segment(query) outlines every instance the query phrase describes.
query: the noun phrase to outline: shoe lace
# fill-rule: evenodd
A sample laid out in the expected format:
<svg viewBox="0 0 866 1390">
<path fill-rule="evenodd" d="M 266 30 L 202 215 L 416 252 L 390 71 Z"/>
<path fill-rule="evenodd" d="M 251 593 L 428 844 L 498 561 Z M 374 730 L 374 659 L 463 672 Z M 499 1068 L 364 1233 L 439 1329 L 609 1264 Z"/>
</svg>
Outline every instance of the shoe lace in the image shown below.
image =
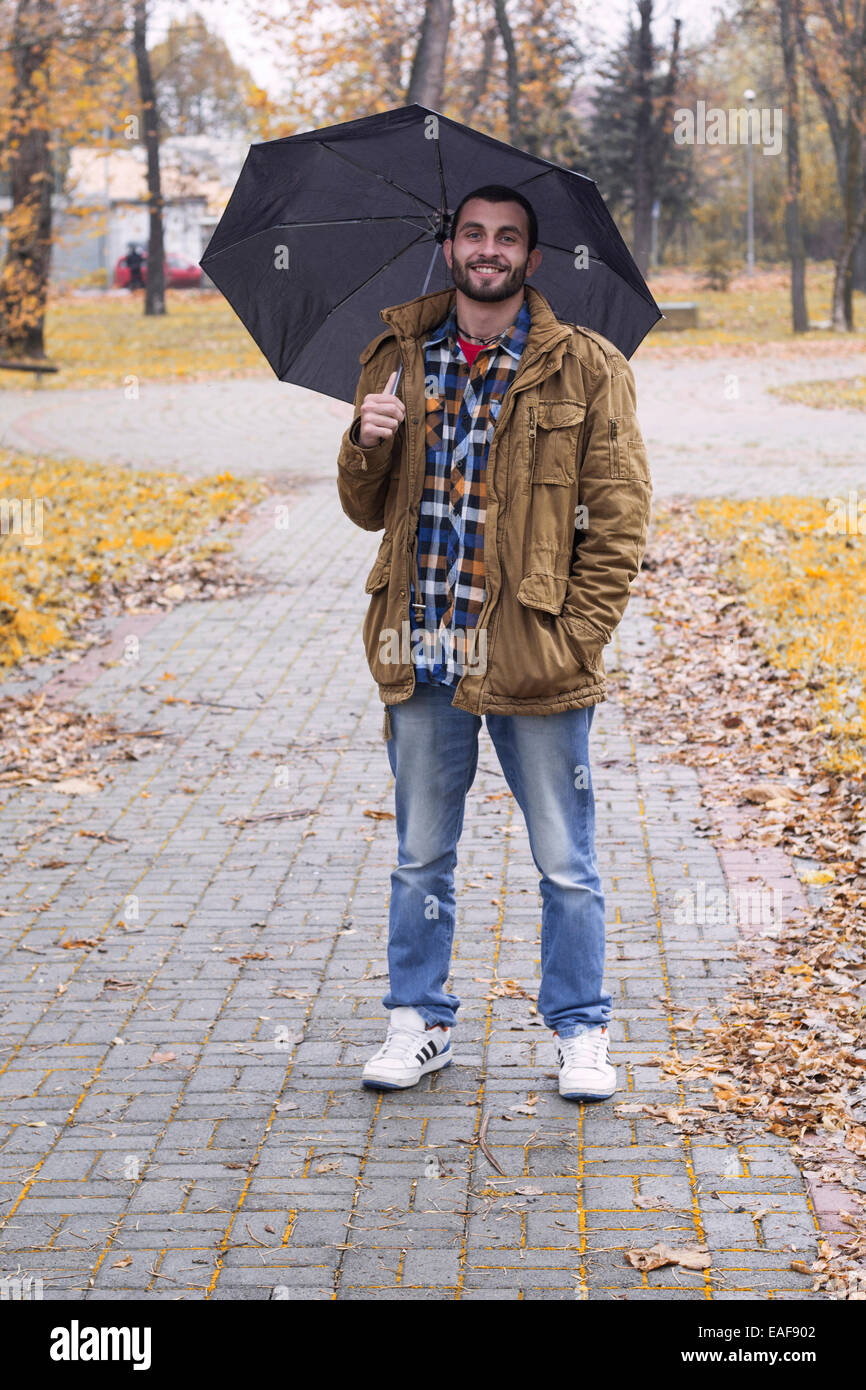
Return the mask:
<svg viewBox="0 0 866 1390">
<path fill-rule="evenodd" d="M 567 1039 L 558 1038 L 558 1043 L 565 1063 L 570 1066 L 599 1066 L 606 1057 L 607 1037 L 599 1030 L 591 1030 Z"/>
<path fill-rule="evenodd" d="M 394 1055 L 412 1050 L 416 1050 L 421 1044 L 422 1035 L 413 1031 L 389 1025 L 385 1041 L 380 1052 L 381 1057 Z"/>
</svg>

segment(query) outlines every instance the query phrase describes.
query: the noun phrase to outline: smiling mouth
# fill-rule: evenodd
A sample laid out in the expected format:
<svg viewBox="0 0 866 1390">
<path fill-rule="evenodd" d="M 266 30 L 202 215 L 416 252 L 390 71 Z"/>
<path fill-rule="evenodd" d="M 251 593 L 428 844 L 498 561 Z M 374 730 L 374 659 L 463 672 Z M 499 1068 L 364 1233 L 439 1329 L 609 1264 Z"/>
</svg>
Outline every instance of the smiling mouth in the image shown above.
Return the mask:
<svg viewBox="0 0 866 1390">
<path fill-rule="evenodd" d="M 469 268 L 483 275 L 490 275 L 503 273 L 505 268 L 501 267 L 482 265 L 474 265 Z"/>
</svg>

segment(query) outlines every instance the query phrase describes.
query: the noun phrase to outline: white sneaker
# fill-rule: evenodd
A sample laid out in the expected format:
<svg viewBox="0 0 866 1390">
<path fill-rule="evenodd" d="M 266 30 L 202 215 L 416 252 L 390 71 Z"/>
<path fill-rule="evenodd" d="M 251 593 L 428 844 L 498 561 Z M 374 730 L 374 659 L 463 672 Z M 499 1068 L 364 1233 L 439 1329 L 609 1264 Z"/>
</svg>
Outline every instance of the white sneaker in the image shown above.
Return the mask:
<svg viewBox="0 0 866 1390">
<path fill-rule="evenodd" d="M 452 1060 L 450 1041 L 451 1030 L 435 1025 L 429 1028 L 424 1019 L 413 1007 L 404 1006 L 391 1009 L 388 1030 L 384 1044 L 365 1064 L 362 1076 L 364 1086 L 379 1089 L 407 1088 L 413 1086 L 426 1074 L 449 1065 Z"/>
<path fill-rule="evenodd" d="M 557 1059 L 559 1066 L 559 1092 L 564 1098 L 576 1100 L 597 1100 L 609 1098 L 617 1089 L 616 1070 L 609 1060 L 608 1051 L 608 1026 L 595 1026 L 571 1038 L 561 1039 L 554 1031 Z"/>
</svg>

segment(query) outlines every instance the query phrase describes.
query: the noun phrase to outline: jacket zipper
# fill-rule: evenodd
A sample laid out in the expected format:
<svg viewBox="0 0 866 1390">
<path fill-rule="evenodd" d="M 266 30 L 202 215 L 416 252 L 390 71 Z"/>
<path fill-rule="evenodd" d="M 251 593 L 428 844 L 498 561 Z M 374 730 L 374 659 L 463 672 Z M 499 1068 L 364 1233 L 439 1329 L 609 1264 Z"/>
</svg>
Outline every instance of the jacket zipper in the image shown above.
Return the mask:
<svg viewBox="0 0 866 1390">
<path fill-rule="evenodd" d="M 423 628 L 424 612 L 424 605 L 419 603 L 420 588 L 416 552 L 416 537 L 410 538 L 407 533 L 408 544 L 405 554 L 406 612 L 409 616 L 410 626 L 410 636 L 413 623 L 416 628 Z M 415 456 L 409 445 L 409 437 L 411 422 L 406 418 L 407 451 L 410 459 L 407 482 L 407 497 L 411 507 L 414 478 L 411 461 Z M 407 355 L 403 352 L 402 339 L 398 339 L 398 350 L 403 370 L 403 381 L 408 380 Z M 415 600 L 414 609 L 411 600 L 413 586 L 415 591 Z M 410 668 L 414 677 L 414 664 L 410 661 Z M 417 446 L 417 433 L 414 440 Z"/>
<path fill-rule="evenodd" d="M 531 482 L 534 471 L 536 439 L 536 409 L 534 405 L 529 405 L 529 435 L 530 445 L 529 476 Z"/>
<path fill-rule="evenodd" d="M 620 477 L 619 468 L 618 428 L 616 419 L 611 419 L 609 423 L 609 435 L 611 448 L 612 476 L 616 478 Z"/>
</svg>

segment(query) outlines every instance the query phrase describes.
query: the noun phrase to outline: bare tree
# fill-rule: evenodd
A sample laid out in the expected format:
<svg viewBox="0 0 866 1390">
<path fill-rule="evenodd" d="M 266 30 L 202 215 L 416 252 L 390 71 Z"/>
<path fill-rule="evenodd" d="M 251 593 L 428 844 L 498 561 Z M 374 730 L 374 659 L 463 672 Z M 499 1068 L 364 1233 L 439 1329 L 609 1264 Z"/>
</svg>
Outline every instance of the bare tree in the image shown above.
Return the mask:
<svg viewBox="0 0 866 1390">
<path fill-rule="evenodd" d="M 791 269 L 791 299 L 792 325 L 794 333 L 807 331 L 809 325 L 805 287 L 805 249 L 800 214 L 801 173 L 799 135 L 800 112 L 796 49 L 791 0 L 777 0 L 785 81 L 787 112 L 787 180 L 785 210 L 785 229 Z"/>
<path fill-rule="evenodd" d="M 424 16 L 411 74 L 407 97 L 409 103 L 416 102 L 430 109 L 438 110 L 441 104 L 444 87 L 447 50 L 453 14 L 453 0 L 426 0 Z"/>
<path fill-rule="evenodd" d="M 494 0 L 494 8 L 498 25 L 506 55 L 506 95 L 510 143 L 522 148 L 519 99 L 520 95 L 520 77 L 515 40 L 505 5 L 505 0 Z"/>
<path fill-rule="evenodd" d="M 633 253 L 640 270 L 645 274 L 649 267 L 652 234 L 653 166 L 652 150 L 654 129 L 652 84 L 654 60 L 652 36 L 652 0 L 638 0 L 639 24 L 637 39 L 637 58 L 635 78 L 635 97 L 636 103 L 634 141 L 634 212 Z"/>
<path fill-rule="evenodd" d="M 866 10 L 866 4 L 859 0 L 851 7 L 846 0 L 821 0 L 816 17 L 821 26 L 819 42 L 801 0 L 791 0 L 795 31 L 804 66 L 829 128 L 843 210 L 843 232 L 834 272 L 832 320 L 836 331 L 853 330 L 853 286 L 852 265 L 854 252 L 866 226 Z"/>
<path fill-rule="evenodd" d="M 161 189 L 160 148 L 156 91 L 147 44 L 147 0 L 133 0 L 133 48 L 136 64 L 144 128 L 144 139 L 147 161 L 147 180 L 149 211 L 149 236 L 144 315 L 162 315 L 166 313 L 165 296 L 165 266 L 163 220 L 164 202 Z"/>
<path fill-rule="evenodd" d="M 495 51 L 496 40 L 499 31 L 497 23 L 493 22 L 484 30 L 481 55 L 471 79 L 465 89 L 462 107 L 463 121 L 470 122 L 488 87 Z"/>
<path fill-rule="evenodd" d="M 653 0 L 638 0 L 640 23 L 636 38 L 634 152 L 634 258 L 642 272 L 646 273 L 650 264 L 652 239 L 652 209 L 662 185 L 666 150 L 671 138 L 674 103 L 680 76 L 681 19 L 674 20 L 667 70 L 663 77 L 655 74 L 657 51 L 652 38 Z"/>
</svg>

